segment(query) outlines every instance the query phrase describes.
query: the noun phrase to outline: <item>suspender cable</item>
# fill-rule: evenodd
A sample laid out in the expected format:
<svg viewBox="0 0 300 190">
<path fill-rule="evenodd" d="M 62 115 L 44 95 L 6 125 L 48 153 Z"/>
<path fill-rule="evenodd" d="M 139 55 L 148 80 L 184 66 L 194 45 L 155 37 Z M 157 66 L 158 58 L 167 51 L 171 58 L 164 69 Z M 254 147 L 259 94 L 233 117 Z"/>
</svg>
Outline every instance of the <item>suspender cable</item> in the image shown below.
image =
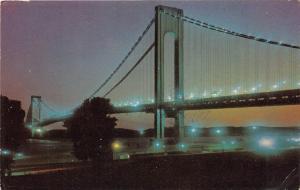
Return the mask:
<svg viewBox="0 0 300 190">
<path fill-rule="evenodd" d="M 113 90 L 121 84 L 129 75 L 141 62 L 147 54 L 151 51 L 155 44 L 156 43 L 152 43 L 145 52 L 136 63 L 121 79 L 121 80 L 112 87 L 109 91 L 105 93 L 104 97 L 105 97 L 110 94 Z"/>
</svg>

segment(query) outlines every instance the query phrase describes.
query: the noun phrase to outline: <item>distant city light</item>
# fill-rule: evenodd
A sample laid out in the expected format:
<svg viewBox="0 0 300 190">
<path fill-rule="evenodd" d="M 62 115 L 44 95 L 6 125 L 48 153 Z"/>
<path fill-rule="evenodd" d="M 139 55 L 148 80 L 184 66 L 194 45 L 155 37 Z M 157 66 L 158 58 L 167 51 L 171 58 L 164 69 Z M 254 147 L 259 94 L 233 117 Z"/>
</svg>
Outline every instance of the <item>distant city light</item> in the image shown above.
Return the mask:
<svg viewBox="0 0 300 190">
<path fill-rule="evenodd" d="M 189 97 L 191 99 L 193 99 L 195 97 L 193 93 L 191 93 Z"/>
<path fill-rule="evenodd" d="M 299 142 L 300 142 L 300 138 L 296 138 L 294 137 L 289 139 L 288 140 L 288 141 Z"/>
<path fill-rule="evenodd" d="M 38 133 L 42 133 L 44 131 L 40 128 L 37 128 L 35 131 Z"/>
<path fill-rule="evenodd" d="M 131 104 L 135 107 L 139 106 L 140 104 L 140 102 L 138 101 L 134 102 Z"/>
<path fill-rule="evenodd" d="M 142 135 L 144 134 L 144 129 L 139 129 L 139 134 Z"/>
<path fill-rule="evenodd" d="M 271 87 L 275 89 L 278 88 L 278 85 L 276 84 Z"/>
<path fill-rule="evenodd" d="M 6 150 L 1 150 L 1 154 L 6 155 L 10 155 L 11 151 L 10 153 L 10 150 L 8 150 L 4 149 Z"/>
<path fill-rule="evenodd" d="M 234 88 L 232 92 L 235 94 L 238 94 L 241 88 L 239 85 L 237 88 L 236 86 L 235 90 Z"/>
<path fill-rule="evenodd" d="M 130 159 L 130 155 L 127 153 L 123 153 L 125 154 L 122 154 L 119 156 L 120 160 L 125 160 Z"/>
<path fill-rule="evenodd" d="M 274 140 L 270 138 L 266 137 L 262 137 L 264 138 L 259 139 L 259 145 L 262 147 L 269 148 L 273 148 L 274 144 Z"/>
<path fill-rule="evenodd" d="M 23 153 L 19 152 L 14 155 L 17 157 L 23 157 L 25 155 Z"/>
</svg>

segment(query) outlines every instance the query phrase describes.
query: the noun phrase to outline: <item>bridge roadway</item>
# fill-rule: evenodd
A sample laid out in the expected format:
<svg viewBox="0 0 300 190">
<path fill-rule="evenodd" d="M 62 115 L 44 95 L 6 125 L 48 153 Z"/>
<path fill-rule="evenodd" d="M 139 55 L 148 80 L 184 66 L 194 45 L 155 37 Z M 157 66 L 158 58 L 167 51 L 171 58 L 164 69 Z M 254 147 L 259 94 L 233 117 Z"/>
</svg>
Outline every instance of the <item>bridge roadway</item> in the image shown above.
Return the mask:
<svg viewBox="0 0 300 190">
<path fill-rule="evenodd" d="M 228 96 L 207 98 L 186 100 L 179 102 L 174 101 L 166 102 L 162 103 L 159 107 L 165 109 L 167 113 L 172 115 L 173 112 L 177 110 L 190 110 L 213 109 L 229 108 L 246 107 L 255 107 L 268 106 L 291 105 L 295 105 L 300 104 L 300 89 L 294 89 L 292 90 L 277 91 L 271 92 L 257 93 Z M 144 112 L 153 113 L 156 107 L 156 104 L 142 104 L 137 106 L 133 106 L 115 107 L 112 113 L 125 113 Z"/>
<path fill-rule="evenodd" d="M 268 106 L 291 105 L 295 105 L 300 104 L 300 89 L 292 89 L 294 90 L 275 91 L 271 92 L 257 93 L 237 95 L 207 98 L 186 100 L 179 102 L 174 101 L 166 102 L 162 103 L 159 107 L 165 109 L 168 117 L 173 117 L 177 110 L 190 110 L 213 109 L 229 108 L 246 107 L 255 107 Z M 135 106 L 130 106 L 114 107 L 111 113 L 113 114 L 128 113 L 143 112 L 150 113 L 154 113 L 157 104 L 152 104 L 142 104 Z M 60 117 L 48 119 L 40 122 L 39 126 L 44 126 L 48 125 L 52 123 L 63 121 L 72 116 L 72 114 L 68 114 Z"/>
</svg>

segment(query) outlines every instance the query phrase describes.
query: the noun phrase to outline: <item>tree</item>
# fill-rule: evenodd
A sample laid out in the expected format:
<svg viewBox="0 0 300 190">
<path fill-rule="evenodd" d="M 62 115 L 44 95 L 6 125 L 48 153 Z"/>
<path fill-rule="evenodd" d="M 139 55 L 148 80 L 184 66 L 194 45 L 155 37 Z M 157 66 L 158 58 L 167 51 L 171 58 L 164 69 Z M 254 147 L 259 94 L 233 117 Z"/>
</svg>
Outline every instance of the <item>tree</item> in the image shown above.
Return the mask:
<svg viewBox="0 0 300 190">
<path fill-rule="evenodd" d="M 108 115 L 112 110 L 112 106 L 109 100 L 104 98 L 97 97 L 90 100 L 85 100 L 81 106 L 74 112 L 73 116 L 65 121 L 64 126 L 67 127 L 69 133 L 73 142 L 74 153 L 77 158 L 81 160 L 86 160 L 90 159 L 93 160 L 112 156 L 111 151 L 111 143 L 113 136 L 113 131 L 116 124 L 117 119 Z"/>
<path fill-rule="evenodd" d="M 10 166 L 13 161 L 13 156 L 16 151 L 21 144 L 25 141 L 28 136 L 28 132 L 25 127 L 24 122 L 25 111 L 21 107 L 21 101 L 11 100 L 4 96 L 1 96 L 1 178 L 3 179 L 5 172 L 10 173 Z"/>
</svg>

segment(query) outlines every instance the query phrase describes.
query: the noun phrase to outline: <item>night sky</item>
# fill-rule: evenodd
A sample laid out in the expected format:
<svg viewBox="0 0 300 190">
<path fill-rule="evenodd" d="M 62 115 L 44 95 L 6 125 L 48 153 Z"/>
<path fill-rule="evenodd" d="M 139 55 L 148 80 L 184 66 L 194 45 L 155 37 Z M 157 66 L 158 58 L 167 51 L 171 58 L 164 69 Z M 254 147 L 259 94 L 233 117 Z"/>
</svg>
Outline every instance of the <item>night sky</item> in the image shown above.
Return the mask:
<svg viewBox="0 0 300 190">
<path fill-rule="evenodd" d="M 1 2 L 1 13 L 1 94 L 13 99 L 21 100 L 24 110 L 28 109 L 31 95 L 40 95 L 44 101 L 57 110 L 66 111 L 76 106 L 91 94 L 97 87 L 113 70 L 117 66 L 154 15 L 154 7 L 160 4 L 182 8 L 187 15 L 215 25 L 225 27 L 237 32 L 248 33 L 266 38 L 293 44 L 300 45 L 300 2 L 295 0 L 285 1 L 230 1 L 224 2 L 220 1 L 212 2 L 205 1 L 193 2 L 169 2 L 165 1 L 147 2 L 18 2 Z M 187 122 L 199 120 L 206 125 L 212 126 L 221 124 L 242 125 L 254 122 L 278 126 L 300 125 L 300 106 L 285 106 L 281 107 L 218 110 L 191 112 L 187 113 Z M 151 127 L 151 122 L 142 122 L 140 117 L 149 117 L 144 114 L 137 114 L 130 118 L 123 119 L 118 127 L 137 128 L 144 128 Z M 139 115 L 139 121 L 135 118 Z"/>
</svg>

